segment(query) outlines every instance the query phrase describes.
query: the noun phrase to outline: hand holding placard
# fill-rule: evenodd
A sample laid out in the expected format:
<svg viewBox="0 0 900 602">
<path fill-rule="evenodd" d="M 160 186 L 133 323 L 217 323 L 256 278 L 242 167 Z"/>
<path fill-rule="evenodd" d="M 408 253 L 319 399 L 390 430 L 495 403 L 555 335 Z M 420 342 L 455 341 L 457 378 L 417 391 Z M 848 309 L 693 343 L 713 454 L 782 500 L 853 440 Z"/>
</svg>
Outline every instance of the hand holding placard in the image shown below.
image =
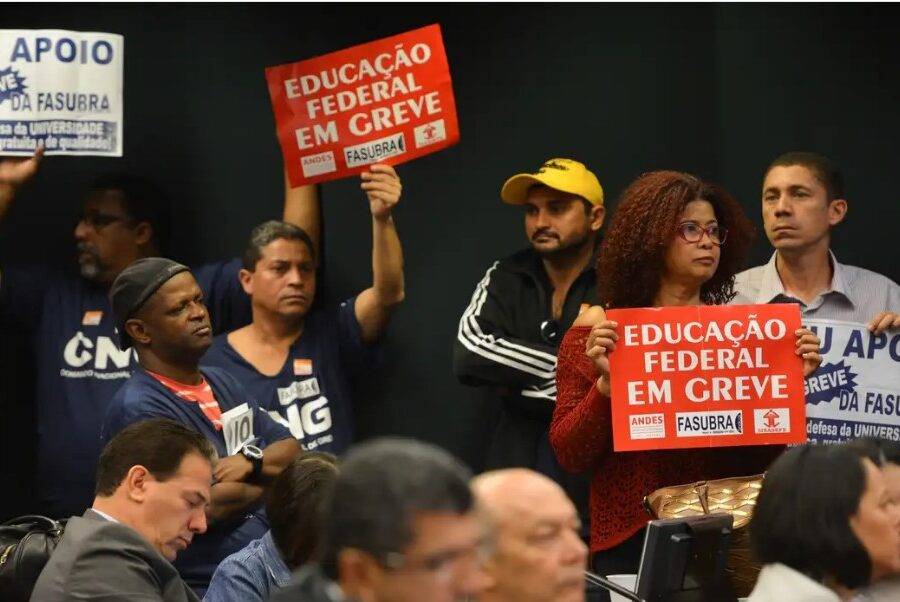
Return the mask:
<svg viewBox="0 0 900 602">
<path fill-rule="evenodd" d="M 618 336 L 614 329 L 619 325 L 613 321 L 603 319 L 592 328 L 586 340 L 586 354 L 592 361 L 599 375 L 596 385 L 598 391 L 606 397 L 610 397 L 610 368 L 609 353 L 615 350 Z"/>
<path fill-rule="evenodd" d="M 818 368 L 822 361 L 822 358 L 819 352 L 820 348 L 820 340 L 812 331 L 805 327 L 795 330 L 797 348 L 796 353 L 803 358 L 803 374 L 804 378 L 808 377 Z"/>
<path fill-rule="evenodd" d="M 900 328 L 900 313 L 888 311 L 884 311 L 879 313 L 868 323 L 867 327 L 869 331 L 876 335 L 880 335 L 890 329 L 896 329 Z"/>
<path fill-rule="evenodd" d="M 14 188 L 19 188 L 28 181 L 36 174 L 45 150 L 43 145 L 39 144 L 32 157 L 6 158 L 0 158 L 0 186 L 10 186 Z"/>
<path fill-rule="evenodd" d="M 389 165 L 378 164 L 370 166 L 370 171 L 366 171 L 361 174 L 361 187 L 365 192 L 370 205 L 371 214 L 375 220 L 382 221 L 390 218 L 392 209 L 399 201 L 402 189 L 402 185 L 399 177 L 395 170 Z"/>
</svg>

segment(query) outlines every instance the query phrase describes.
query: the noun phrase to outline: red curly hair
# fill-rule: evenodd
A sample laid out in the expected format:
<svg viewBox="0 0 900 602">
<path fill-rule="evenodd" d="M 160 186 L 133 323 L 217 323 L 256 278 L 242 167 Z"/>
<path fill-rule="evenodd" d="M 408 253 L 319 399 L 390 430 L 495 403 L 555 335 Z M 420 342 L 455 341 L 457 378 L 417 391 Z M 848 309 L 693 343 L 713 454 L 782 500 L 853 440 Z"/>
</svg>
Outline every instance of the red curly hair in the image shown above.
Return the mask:
<svg viewBox="0 0 900 602">
<path fill-rule="evenodd" d="M 734 297 L 734 275 L 743 266 L 747 252 L 755 234 L 754 226 L 746 217 L 741 207 L 729 193 L 719 186 L 705 182 L 687 173 L 671 171 L 657 171 L 644 174 L 630 184 L 622 194 L 600 249 L 597 265 L 598 296 L 600 304 L 606 308 L 651 307 L 660 286 L 665 253 L 675 236 L 679 219 L 687 203 L 699 199 L 708 201 L 713 207 L 718 223 L 727 233 L 716 272 L 701 288 L 700 299 L 703 304 L 725 304 Z"/>
</svg>

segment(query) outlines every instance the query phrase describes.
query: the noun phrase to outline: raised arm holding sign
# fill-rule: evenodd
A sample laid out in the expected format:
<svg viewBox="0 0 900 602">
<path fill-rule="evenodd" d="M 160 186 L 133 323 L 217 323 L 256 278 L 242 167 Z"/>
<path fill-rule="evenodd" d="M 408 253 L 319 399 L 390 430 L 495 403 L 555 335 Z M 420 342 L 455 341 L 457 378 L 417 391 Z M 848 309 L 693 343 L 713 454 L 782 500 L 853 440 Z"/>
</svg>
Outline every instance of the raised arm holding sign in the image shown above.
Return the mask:
<svg viewBox="0 0 900 602">
<path fill-rule="evenodd" d="M 716 316 L 716 307 L 733 297 L 733 278 L 749 246 L 752 229 L 737 202 L 725 191 L 682 172 L 651 172 L 632 183 L 623 194 L 600 250 L 597 272 L 599 305 L 584 311 L 562 341 L 557 368 L 558 395 L 549 437 L 561 464 L 571 471 L 591 470 L 591 547 L 595 572 L 602 574 L 636 572 L 641 548 L 641 530 L 649 518 L 641 501 L 657 488 L 696 481 L 760 473 L 783 448 L 779 445 L 713 449 L 708 446 L 734 433 L 676 438 L 676 417 L 664 415 L 681 403 L 696 406 L 698 415 L 727 403 L 731 422 L 712 426 L 736 428 L 735 404 L 770 398 L 789 403 L 782 396 L 802 397 L 801 362 L 809 372 L 819 364 L 817 337 L 799 326 L 795 308 L 781 307 L 781 315 L 743 312 L 742 316 Z M 619 452 L 613 441 L 617 418 L 637 452 Z M 720 419 L 705 415 L 688 417 L 682 430 L 707 427 Z M 663 449 L 671 439 L 704 449 Z M 640 350 L 624 367 L 616 364 L 616 354 L 627 354 Z M 627 410 L 641 415 L 631 431 Z M 746 420 L 752 424 L 757 416 L 750 411 Z M 617 405 L 626 409 L 617 417 Z M 644 307 L 669 309 L 631 310 Z"/>
</svg>

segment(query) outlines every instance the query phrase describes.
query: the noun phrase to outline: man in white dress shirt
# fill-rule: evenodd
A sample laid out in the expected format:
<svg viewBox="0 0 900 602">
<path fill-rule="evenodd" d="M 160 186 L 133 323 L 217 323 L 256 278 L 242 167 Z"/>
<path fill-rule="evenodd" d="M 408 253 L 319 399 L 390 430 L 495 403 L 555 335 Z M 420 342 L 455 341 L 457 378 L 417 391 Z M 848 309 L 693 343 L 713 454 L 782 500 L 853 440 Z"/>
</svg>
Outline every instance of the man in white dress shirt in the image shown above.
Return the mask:
<svg viewBox="0 0 900 602">
<path fill-rule="evenodd" d="M 737 275 L 735 285 L 738 295 L 731 303 L 742 304 L 781 302 L 799 302 L 803 318 L 838 320 L 866 324 L 873 334 L 880 334 L 890 329 L 900 328 L 900 286 L 888 278 L 868 270 L 839 263 L 830 248 L 831 230 L 845 219 L 849 205 L 845 198 L 843 178 L 837 166 L 826 157 L 809 152 L 789 152 L 774 160 L 765 174 L 762 193 L 762 212 L 765 231 L 775 251 L 767 264 L 749 269 Z"/>
</svg>

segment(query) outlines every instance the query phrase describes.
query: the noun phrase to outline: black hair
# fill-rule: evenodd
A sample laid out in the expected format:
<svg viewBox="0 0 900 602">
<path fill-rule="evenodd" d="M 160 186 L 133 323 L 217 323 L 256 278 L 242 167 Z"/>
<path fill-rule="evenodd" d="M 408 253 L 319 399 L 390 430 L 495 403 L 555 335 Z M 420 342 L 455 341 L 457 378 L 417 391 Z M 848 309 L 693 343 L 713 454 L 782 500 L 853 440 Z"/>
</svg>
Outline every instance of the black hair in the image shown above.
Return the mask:
<svg viewBox="0 0 900 602">
<path fill-rule="evenodd" d="M 321 567 L 330 578 L 337 579 L 337 558 L 342 549 L 353 548 L 366 552 L 383 562 L 391 552 L 401 553 L 413 540 L 412 521 L 419 512 L 444 512 L 462 515 L 473 509 L 473 499 L 468 483 L 471 473 L 460 461 L 439 447 L 410 439 L 382 438 L 354 446 L 346 455 L 340 466 L 340 472 L 334 484 L 325 525 Z"/>
<path fill-rule="evenodd" d="M 314 558 L 318 550 L 326 500 L 338 472 L 335 456 L 322 452 L 304 452 L 288 465 L 272 483 L 266 505 L 266 510 L 274 540 L 289 568 L 295 569 Z"/>
<path fill-rule="evenodd" d="M 95 495 L 107 497 L 111 496 L 122 483 L 130 469 L 137 465 L 144 466 L 158 481 L 165 481 L 176 474 L 185 456 L 194 453 L 204 457 L 213 465 L 217 459 L 217 453 L 212 443 L 202 435 L 170 419 L 159 418 L 141 421 L 129 425 L 113 437 L 105 446 L 100 456 L 97 468 Z"/>
<path fill-rule="evenodd" d="M 780 166 L 785 167 L 800 165 L 810 170 L 814 175 L 825 187 L 828 200 L 840 199 L 844 198 L 844 179 L 842 173 L 837 165 L 827 157 L 816 153 L 799 151 L 793 151 L 781 155 L 774 160 L 766 170 L 766 176 L 775 167 Z"/>
<path fill-rule="evenodd" d="M 850 518 L 857 513 L 860 500 L 866 487 L 866 474 L 863 462 L 864 456 L 844 445 L 820 446 L 806 444 L 790 449 L 780 456 L 767 471 L 750 526 L 751 546 L 761 563 L 782 563 L 820 582 L 830 576 L 846 588 L 855 589 L 869 583 L 872 567 L 868 553 L 850 527 Z"/>
<path fill-rule="evenodd" d="M 887 463 L 900 465 L 900 443 L 885 439 L 874 437 L 861 437 L 845 443 L 847 447 L 858 452 L 869 459 L 878 466 L 882 467 Z"/>
<path fill-rule="evenodd" d="M 256 265 L 261 258 L 263 248 L 277 239 L 298 240 L 307 245 L 314 262 L 316 258 L 316 250 L 311 238 L 305 230 L 293 224 L 276 220 L 269 220 L 255 227 L 251 232 L 247 246 L 242 258 L 244 270 L 255 271 Z"/>
<path fill-rule="evenodd" d="M 120 198 L 123 210 L 131 219 L 135 223 L 148 222 L 153 228 L 153 239 L 159 251 L 163 251 L 168 244 L 170 199 L 164 190 L 154 182 L 147 178 L 129 173 L 114 172 L 102 174 L 93 179 L 89 188 L 90 192 L 117 191 L 121 194 Z"/>
</svg>

